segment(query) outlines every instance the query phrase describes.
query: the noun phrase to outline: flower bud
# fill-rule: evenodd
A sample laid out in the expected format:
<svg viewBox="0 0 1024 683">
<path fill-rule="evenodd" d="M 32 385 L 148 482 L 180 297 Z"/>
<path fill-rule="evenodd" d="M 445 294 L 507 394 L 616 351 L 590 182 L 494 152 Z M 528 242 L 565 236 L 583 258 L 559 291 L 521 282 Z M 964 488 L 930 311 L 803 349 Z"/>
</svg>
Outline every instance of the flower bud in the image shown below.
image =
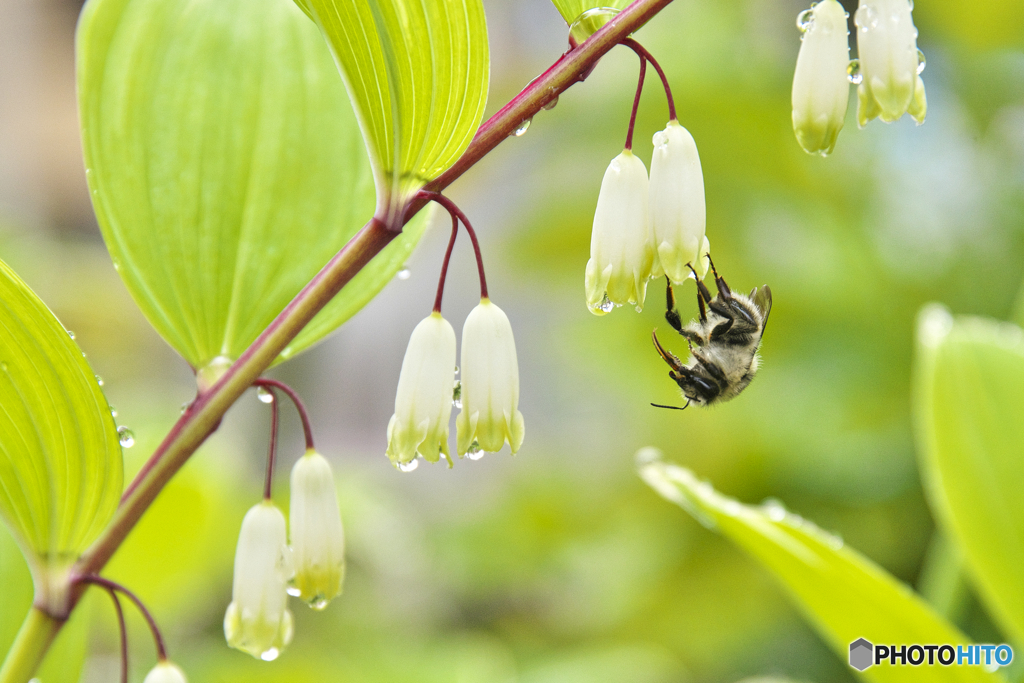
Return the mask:
<svg viewBox="0 0 1024 683">
<path fill-rule="evenodd" d="M 331 599 L 340 594 L 345 570 L 343 532 L 332 470 L 326 459 L 315 451 L 310 450 L 296 462 L 291 474 L 290 513 L 289 517 L 291 546 L 295 571 L 288 590 L 289 594 L 299 597 L 316 609 L 323 609 Z"/>
<path fill-rule="evenodd" d="M 594 218 L 591 247 L 591 257 L 586 267 L 585 286 L 588 306 L 592 313 L 602 315 L 610 311 L 615 305 L 634 304 L 638 310 L 642 308 L 654 258 L 653 238 L 648 222 L 648 177 L 644 163 L 627 149 L 610 162 L 603 179 Z"/>
<path fill-rule="evenodd" d="M 689 132 L 673 119 L 664 130 L 655 134 L 650 179 L 650 217 L 654 235 L 656 251 L 652 276 L 657 277 L 666 274 L 676 284 L 691 276 L 688 262 L 703 276 L 708 267 L 707 259 L 701 258 L 701 248 L 705 243 L 706 211 L 703 179 L 700 161 L 695 143 Z"/>
<path fill-rule="evenodd" d="M 858 29 L 859 84 L 858 89 L 858 124 L 862 127 L 878 115 L 885 122 L 897 121 L 905 113 L 909 112 L 918 124 L 923 123 L 927 107 L 924 84 L 919 75 L 924 66 L 916 43 L 918 33 L 913 23 L 910 0 L 861 0 L 854 18 Z"/>
<path fill-rule="evenodd" d="M 800 15 L 798 24 L 804 32 L 797 61 L 792 90 L 792 117 L 795 134 L 800 145 L 806 152 L 827 155 L 834 149 L 838 135 L 844 124 L 849 95 L 847 71 L 850 62 L 846 11 L 837 0 L 822 0 Z"/>
<path fill-rule="evenodd" d="M 396 466 L 415 460 L 418 454 L 428 461 L 437 462 L 442 452 L 451 463 L 448 443 L 450 418 L 452 407 L 456 357 L 456 340 L 453 328 L 438 312 L 434 312 L 418 324 L 412 333 L 402 365 L 395 403 L 395 412 L 389 423 L 387 455 Z"/>
<path fill-rule="evenodd" d="M 187 680 L 182 670 L 177 666 L 166 660 L 162 660 L 145 676 L 144 683 L 187 683 Z"/>
<path fill-rule="evenodd" d="M 458 455 L 468 454 L 473 458 L 480 452 L 498 452 L 507 440 L 514 455 L 520 449 L 524 435 L 524 418 L 518 409 L 519 391 L 518 363 L 511 325 L 505 313 L 485 297 L 470 313 L 465 322 L 462 339 L 461 365 L 462 369 L 462 409 L 456 420 Z"/>
<path fill-rule="evenodd" d="M 233 592 L 233 600 L 226 612 L 224 623 L 225 635 L 229 646 L 241 650 L 266 661 L 274 660 L 290 642 L 293 635 L 293 618 L 286 606 L 287 599 L 286 584 L 292 573 L 291 553 L 286 544 L 286 527 L 283 515 L 268 499 L 250 508 L 243 520 L 235 558 Z"/>
</svg>

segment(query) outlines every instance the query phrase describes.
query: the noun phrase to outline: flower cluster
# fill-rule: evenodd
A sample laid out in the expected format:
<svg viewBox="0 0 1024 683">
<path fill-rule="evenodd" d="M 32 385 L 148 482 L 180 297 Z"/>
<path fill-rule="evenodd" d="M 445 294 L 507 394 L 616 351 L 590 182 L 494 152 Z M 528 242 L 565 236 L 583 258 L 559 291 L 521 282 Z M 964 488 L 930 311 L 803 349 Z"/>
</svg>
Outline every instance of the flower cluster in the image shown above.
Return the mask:
<svg viewBox="0 0 1024 683">
<path fill-rule="evenodd" d="M 924 121 L 927 106 L 924 85 L 920 75 L 926 62 L 916 43 L 918 33 L 912 21 L 912 0 L 861 0 L 853 19 L 857 28 L 858 59 L 851 61 L 849 57 L 847 15 L 838 0 L 822 0 L 798 15 L 797 24 L 803 34 L 794 77 L 792 93 L 792 115 L 795 134 L 800 144 L 807 152 L 827 155 L 833 150 L 846 115 L 850 82 L 858 86 L 858 125 L 862 127 L 878 116 L 885 122 L 894 122 L 908 112 L 919 124 Z"/>
<path fill-rule="evenodd" d="M 315 609 L 323 609 L 331 599 L 340 594 L 344 575 L 344 539 L 332 472 L 327 460 L 311 448 L 296 463 L 291 473 L 290 532 L 291 546 L 287 543 L 285 515 L 267 498 L 253 506 L 244 517 L 235 556 L 233 598 L 224 618 L 225 635 L 229 645 L 266 661 L 274 660 L 290 642 L 293 635 L 293 617 L 287 606 L 288 594 L 299 597 Z"/>
<path fill-rule="evenodd" d="M 456 383 L 456 337 L 452 327 L 437 310 L 419 323 L 413 331 L 402 365 L 395 402 L 395 412 L 389 423 L 387 455 L 396 466 L 407 471 L 415 467 L 418 455 L 429 462 L 437 462 L 443 454 L 451 467 L 452 461 L 449 449 L 449 421 L 454 404 L 462 409 L 456 420 L 458 455 L 475 459 L 484 452 L 498 452 L 507 441 L 513 454 L 519 450 L 524 437 L 524 419 L 518 408 L 519 394 L 518 364 L 512 329 L 506 314 L 485 296 L 469 315 L 463 327 L 461 360 L 462 380 Z"/>
<path fill-rule="evenodd" d="M 586 268 L 585 285 L 588 309 L 600 316 L 627 302 L 642 310 L 648 279 L 665 275 L 674 283 L 679 283 L 692 276 L 689 266 L 693 266 L 701 277 L 707 272 L 707 260 L 701 257 L 709 252 L 709 245 L 705 235 L 706 217 L 703 177 L 696 145 L 690 133 L 674 118 L 653 138 L 654 149 L 649 180 L 644 163 L 627 148 L 611 162 L 603 178 L 594 219 L 591 246 L 591 256 Z"/>
<path fill-rule="evenodd" d="M 409 472 L 417 468 L 419 456 L 429 462 L 438 462 L 443 455 L 449 466 L 453 465 L 449 447 L 449 424 L 453 405 L 461 410 L 456 420 L 458 456 L 477 460 L 486 452 L 498 452 L 507 441 L 513 454 L 519 450 L 524 436 L 524 418 L 518 409 L 519 395 L 518 361 L 511 325 L 505 313 L 490 301 L 479 243 L 467 217 L 450 199 L 439 193 L 422 192 L 422 198 L 436 203 L 446 209 L 452 220 L 452 231 L 442 266 L 432 313 L 418 324 L 412 333 L 401 369 L 395 403 L 395 411 L 388 425 L 386 455 L 398 469 Z M 456 338 L 453 328 L 440 314 L 447 270 L 461 222 L 473 243 L 479 275 L 481 300 L 465 320 L 462 338 L 462 381 L 456 381 Z"/>
</svg>

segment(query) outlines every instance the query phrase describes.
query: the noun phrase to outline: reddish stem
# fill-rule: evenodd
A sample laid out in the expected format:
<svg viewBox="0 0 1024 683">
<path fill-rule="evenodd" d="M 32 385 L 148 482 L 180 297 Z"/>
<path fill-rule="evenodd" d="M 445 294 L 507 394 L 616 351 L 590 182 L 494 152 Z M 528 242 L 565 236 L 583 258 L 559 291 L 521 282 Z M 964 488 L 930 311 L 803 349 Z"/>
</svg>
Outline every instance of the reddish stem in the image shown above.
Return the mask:
<svg viewBox="0 0 1024 683">
<path fill-rule="evenodd" d="M 128 655 L 126 626 L 124 614 L 120 601 L 114 589 L 108 588 L 108 592 L 113 602 L 119 626 L 121 658 L 121 683 L 128 683 Z"/>
<path fill-rule="evenodd" d="M 452 230 L 442 265 L 433 310 L 436 314 L 441 312 L 441 308 L 445 282 L 450 259 L 452 254 L 457 235 L 458 227 L 458 218 L 455 214 L 451 214 L 452 224 Z"/>
<path fill-rule="evenodd" d="M 288 385 L 278 380 L 267 378 L 259 378 L 253 384 L 258 387 L 272 387 L 280 390 L 288 396 L 294 405 L 299 415 L 303 427 L 306 451 L 315 450 L 310 418 L 306 409 L 298 394 Z"/>
<path fill-rule="evenodd" d="M 645 78 L 646 68 L 646 57 L 640 53 L 640 69 L 637 87 L 628 128 L 626 141 L 624 147 L 627 151 L 632 149 L 632 142 L 635 124 Z"/>
<path fill-rule="evenodd" d="M 674 100 L 667 77 L 659 63 L 654 58 L 646 49 L 633 38 L 627 38 L 621 43 L 636 52 L 641 59 L 645 59 L 650 62 L 658 74 L 662 82 L 665 92 L 669 113 L 669 120 L 676 120 L 676 113 Z"/>
<path fill-rule="evenodd" d="M 481 293 L 481 299 L 489 298 L 481 252 L 476 234 L 464 212 L 451 200 L 438 192 L 422 191 L 417 194 L 417 198 L 423 198 L 437 203 L 447 210 L 455 221 L 456 217 L 462 223 L 469 235 L 473 245 L 478 269 Z M 451 245 L 454 241 L 454 232 L 450 242 L 449 251 L 450 256 Z M 435 303 L 435 310 L 440 310 L 439 303 Z M 446 254 L 445 269 L 447 266 L 447 256 Z"/>
<path fill-rule="evenodd" d="M 276 451 L 279 412 L 276 394 L 272 388 L 266 387 L 272 398 L 271 405 L 271 420 L 267 464 L 266 470 L 263 496 L 265 500 L 271 500 L 272 482 Z"/>
<path fill-rule="evenodd" d="M 116 591 L 121 593 L 132 601 L 148 623 L 156 645 L 158 660 L 163 661 L 167 659 L 165 644 L 155 620 L 139 598 L 125 586 L 99 576 L 91 575 L 78 575 L 72 578 L 72 584 L 82 583 L 98 585 L 112 592 Z"/>
</svg>

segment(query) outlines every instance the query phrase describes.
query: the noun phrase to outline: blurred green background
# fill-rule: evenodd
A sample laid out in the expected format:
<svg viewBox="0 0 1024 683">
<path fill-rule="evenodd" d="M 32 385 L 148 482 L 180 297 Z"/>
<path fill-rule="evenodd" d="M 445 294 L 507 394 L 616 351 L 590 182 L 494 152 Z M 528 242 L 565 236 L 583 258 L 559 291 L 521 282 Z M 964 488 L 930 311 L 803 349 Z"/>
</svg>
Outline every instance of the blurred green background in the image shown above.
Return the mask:
<svg viewBox="0 0 1024 683">
<path fill-rule="evenodd" d="M 643 485 L 633 472 L 632 453 L 650 444 L 744 502 L 774 498 L 831 531 L 912 586 L 919 580 L 933 525 L 918 480 L 909 416 L 909 386 L 914 318 L 922 303 L 939 300 L 956 312 L 1019 320 L 1024 266 L 1024 5 L 1017 0 L 917 0 L 914 16 L 927 62 L 928 121 L 856 127 L 852 109 L 831 159 L 803 154 L 791 131 L 789 94 L 799 39 L 794 17 L 806 4 L 779 0 L 677 0 L 636 36 L 664 64 L 674 89 L 680 119 L 697 141 L 705 174 L 709 237 L 718 268 L 737 290 L 769 283 L 776 298 L 762 351 L 764 369 L 741 398 L 712 410 L 661 411 L 648 404 L 678 402 L 678 391 L 649 341 L 654 326 L 679 354 L 686 348 L 663 321 L 663 287 L 654 281 L 643 313 L 621 309 L 599 320 L 587 312 L 582 289 L 593 211 L 605 165 L 622 149 L 638 64 L 630 51 L 617 49 L 522 136 L 507 141 L 449 190 L 480 232 L 492 298 L 508 313 L 516 333 L 527 435 L 521 452 L 398 473 L 383 455 L 400 365 L 411 329 L 429 311 L 448 228 L 436 225 L 409 262 L 410 278 L 397 281 L 329 340 L 271 373 L 299 389 L 311 411 L 319 447 L 335 465 L 347 536 L 349 571 L 344 595 L 320 614 L 294 602 L 296 640 L 278 661 L 266 665 L 225 647 L 220 621 L 230 600 L 233 548 L 243 513 L 259 498 L 269 409 L 250 395 L 242 400 L 145 518 L 106 572 L 146 599 L 166 633 L 170 653 L 194 681 L 306 681 L 464 683 L 607 683 L 730 682 L 760 675 L 819 682 L 852 680 L 851 670 L 828 651 L 763 569 Z M 0 254 L 75 333 L 137 445 L 126 453 L 128 475 L 140 467 L 195 392 L 190 372 L 145 323 L 112 268 L 89 208 L 75 120 L 72 37 L 79 4 L 74 0 L 0 0 Z M 545 0 L 488 1 L 493 70 L 491 113 L 565 50 L 566 27 Z M 84 682 L 113 680 L 117 674 L 116 625 L 109 603 L 94 598 L 66 639 L 85 638 Z M 4 531 L 0 534 L 0 650 L 5 649 L 32 598 L 26 571 Z M 468 245 L 460 242 L 449 275 L 444 314 L 458 329 L 476 301 L 475 270 Z M 652 80 L 641 105 L 635 150 L 649 165 L 652 135 L 666 124 L 665 98 Z M 140 680 L 155 658 L 141 619 L 129 612 L 134 680 Z M 956 623 L 975 639 L 1002 642 L 983 612 L 970 600 Z M 285 409 L 280 476 L 303 451 L 297 419 Z M 693 285 L 677 288 L 683 318 L 695 315 Z M 42 679 L 76 681 L 69 663 Z M 274 495 L 286 507 L 286 485 Z"/>
</svg>

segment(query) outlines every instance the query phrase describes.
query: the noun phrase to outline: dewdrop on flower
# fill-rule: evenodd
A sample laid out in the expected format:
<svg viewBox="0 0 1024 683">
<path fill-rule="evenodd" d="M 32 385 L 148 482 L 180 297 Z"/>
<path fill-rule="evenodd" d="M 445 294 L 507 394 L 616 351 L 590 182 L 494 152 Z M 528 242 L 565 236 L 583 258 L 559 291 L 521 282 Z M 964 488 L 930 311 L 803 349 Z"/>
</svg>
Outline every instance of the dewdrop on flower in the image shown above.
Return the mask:
<svg viewBox="0 0 1024 683">
<path fill-rule="evenodd" d="M 823 0 L 799 15 L 798 24 L 803 33 L 794 76 L 792 91 L 792 118 L 795 135 L 802 148 L 808 153 L 826 155 L 833 151 L 839 133 L 843 126 L 849 98 L 849 85 L 847 72 L 850 61 L 846 12 L 837 0 Z"/>
<path fill-rule="evenodd" d="M 287 599 L 286 584 L 292 574 L 291 554 L 287 545 L 285 520 L 282 512 L 268 500 L 263 500 L 248 511 L 243 520 L 236 552 L 234 568 L 233 599 L 227 610 L 224 621 L 225 634 L 228 645 L 266 661 L 274 660 L 290 642 L 293 635 L 293 618 L 286 606 Z"/>
<path fill-rule="evenodd" d="M 594 218 L 591 247 L 591 257 L 586 267 L 585 284 L 587 303 L 591 312 L 599 316 L 610 312 L 614 306 L 630 303 L 640 310 L 644 303 L 647 281 L 650 277 L 654 259 L 653 237 L 648 222 L 648 182 L 647 171 L 642 161 L 627 149 L 611 161 L 603 179 Z"/>
<path fill-rule="evenodd" d="M 290 512 L 289 518 L 291 547 L 295 572 L 289 584 L 288 593 L 301 598 L 315 609 L 323 609 L 329 601 L 341 593 L 345 570 L 344 557 L 344 538 L 332 470 L 326 459 L 314 450 L 309 450 L 296 463 L 291 473 Z"/>
<path fill-rule="evenodd" d="M 386 453 L 393 463 L 399 467 L 413 461 L 419 455 L 429 462 L 438 462 L 442 453 L 451 464 L 448 441 L 450 416 L 452 408 L 456 358 L 456 340 L 453 328 L 436 310 L 417 325 L 411 336 L 402 365 L 395 401 L 395 412 L 388 425 L 388 445 Z"/>
<path fill-rule="evenodd" d="M 145 677 L 144 683 L 187 683 L 187 680 L 182 670 L 177 666 L 165 659 L 159 662 Z"/>
<path fill-rule="evenodd" d="M 709 251 L 705 236 L 706 212 L 703 176 L 696 144 L 688 131 L 674 119 L 667 124 L 666 129 L 655 134 L 650 177 L 650 217 L 656 248 L 652 277 L 666 275 L 677 285 L 692 275 L 687 265 L 691 263 L 701 277 L 708 271 L 708 260 L 701 257 Z"/>
<path fill-rule="evenodd" d="M 498 452 L 507 440 L 514 455 L 520 449 L 524 435 L 524 418 L 518 409 L 519 391 L 518 363 L 511 325 L 505 313 L 484 297 L 467 318 L 463 329 L 461 362 L 462 374 L 461 397 L 462 409 L 456 420 L 457 434 L 457 449 L 460 456 L 469 454 L 472 459 L 480 452 Z"/>
<path fill-rule="evenodd" d="M 895 121 L 909 112 L 918 124 L 924 122 L 927 106 L 924 84 L 919 74 L 923 69 L 924 61 L 916 43 L 918 33 L 913 23 L 910 0 L 861 0 L 854 17 L 858 30 L 859 83 L 858 90 L 858 124 L 862 127 L 877 116 L 887 123 Z"/>
</svg>

